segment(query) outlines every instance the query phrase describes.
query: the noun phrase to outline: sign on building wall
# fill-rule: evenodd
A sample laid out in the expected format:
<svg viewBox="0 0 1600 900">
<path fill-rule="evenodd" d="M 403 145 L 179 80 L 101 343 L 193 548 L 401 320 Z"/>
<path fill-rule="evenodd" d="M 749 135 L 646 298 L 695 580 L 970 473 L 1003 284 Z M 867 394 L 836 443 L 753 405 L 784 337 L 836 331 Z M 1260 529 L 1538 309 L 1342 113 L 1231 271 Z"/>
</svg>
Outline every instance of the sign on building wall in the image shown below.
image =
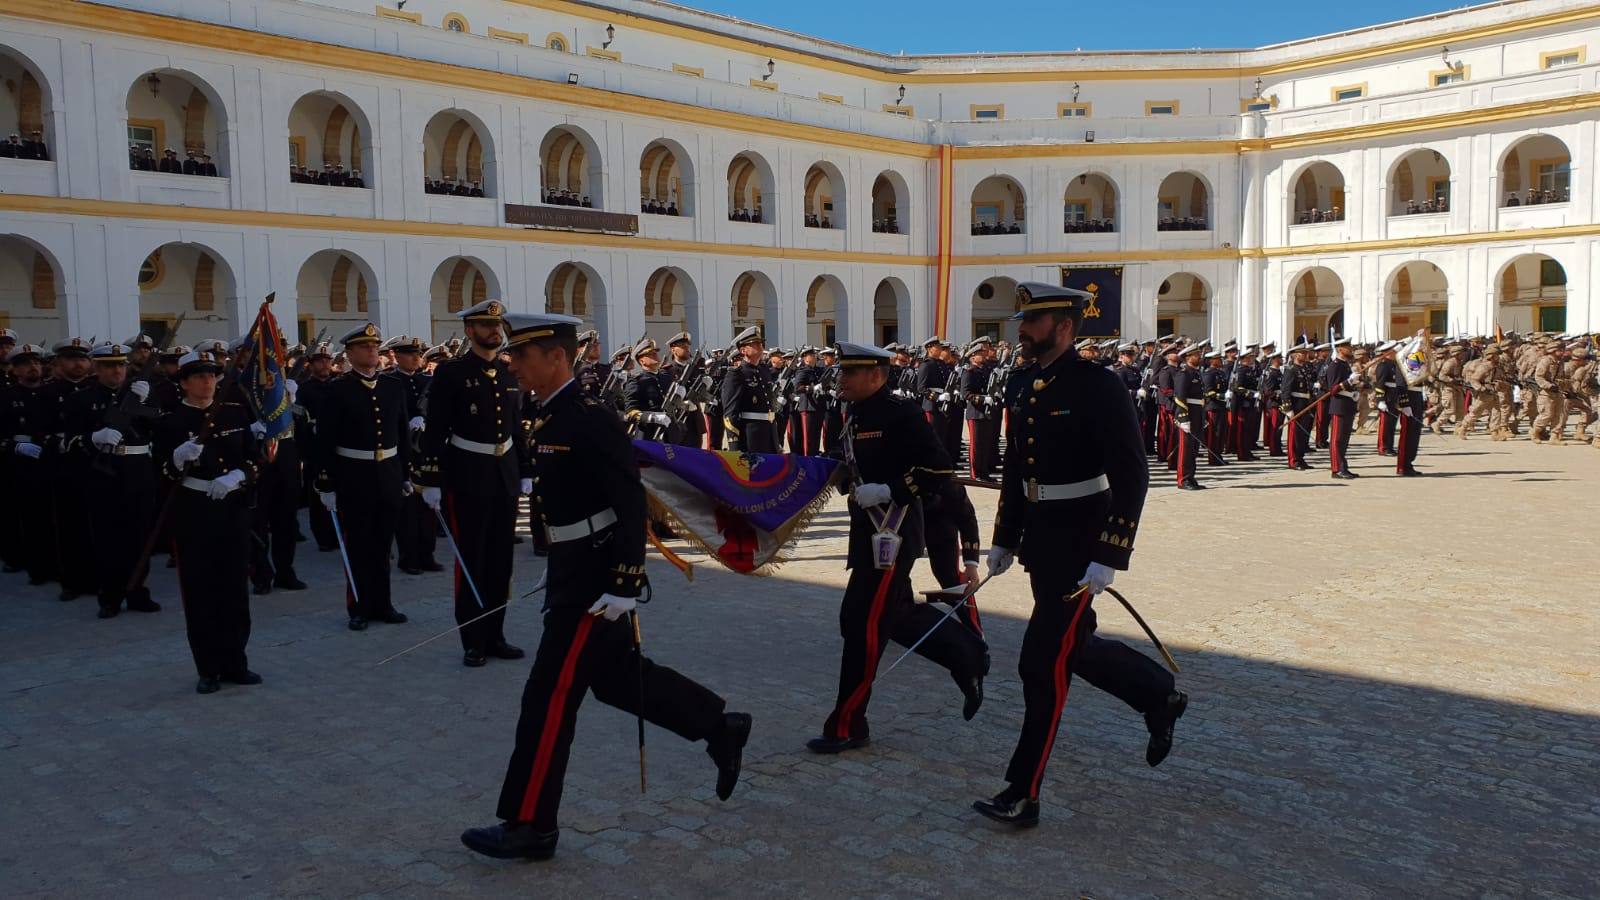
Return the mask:
<svg viewBox="0 0 1600 900">
<path fill-rule="evenodd" d="M 1123 267 L 1094 266 L 1090 267 L 1062 267 L 1062 286 L 1089 292 L 1093 296 L 1084 312 L 1080 336 L 1094 338 L 1119 337 L 1121 333 L 1121 314 Z"/>
</svg>

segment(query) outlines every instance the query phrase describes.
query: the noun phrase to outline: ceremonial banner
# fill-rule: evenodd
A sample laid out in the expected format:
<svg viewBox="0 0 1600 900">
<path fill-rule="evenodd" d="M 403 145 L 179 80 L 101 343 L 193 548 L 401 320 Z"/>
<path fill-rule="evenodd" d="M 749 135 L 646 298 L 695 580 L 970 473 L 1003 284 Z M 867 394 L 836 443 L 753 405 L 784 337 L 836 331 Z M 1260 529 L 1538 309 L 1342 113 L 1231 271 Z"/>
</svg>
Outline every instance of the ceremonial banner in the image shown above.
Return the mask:
<svg viewBox="0 0 1600 900">
<path fill-rule="evenodd" d="M 744 454 L 728 451 L 712 451 L 635 439 L 634 444 L 652 516 L 667 521 L 680 536 L 739 574 L 769 574 L 785 561 L 781 555 L 829 499 L 842 466 L 834 459 L 788 454 Z"/>
<path fill-rule="evenodd" d="M 289 431 L 293 426 L 292 406 L 289 400 L 285 383 L 287 365 L 284 341 L 275 319 L 270 310 L 271 297 L 261 305 L 255 324 L 250 333 L 252 339 L 248 346 L 250 353 L 244 376 L 255 405 L 255 410 L 266 429 L 264 439 L 271 440 Z"/>
<path fill-rule="evenodd" d="M 1084 311 L 1080 336 L 1086 338 L 1121 337 L 1121 310 L 1123 267 L 1098 266 L 1094 267 L 1062 267 L 1062 286 L 1087 291 L 1092 297 Z"/>
</svg>

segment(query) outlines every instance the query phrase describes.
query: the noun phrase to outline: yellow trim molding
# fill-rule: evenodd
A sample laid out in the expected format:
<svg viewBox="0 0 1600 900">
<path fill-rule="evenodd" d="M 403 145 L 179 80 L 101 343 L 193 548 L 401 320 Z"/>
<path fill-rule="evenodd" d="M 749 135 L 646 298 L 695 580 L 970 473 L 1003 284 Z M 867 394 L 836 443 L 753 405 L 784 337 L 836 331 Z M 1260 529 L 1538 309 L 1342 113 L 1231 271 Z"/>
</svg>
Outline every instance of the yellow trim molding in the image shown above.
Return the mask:
<svg viewBox="0 0 1600 900">
<path fill-rule="evenodd" d="M 817 99 L 822 102 L 832 103 L 841 105 L 844 103 L 844 99 L 841 95 L 837 95 L 823 92 L 818 92 Z"/>
<path fill-rule="evenodd" d="M 755 88 L 775 92 L 778 90 L 778 84 L 770 80 L 763 80 L 759 78 L 749 78 L 749 86 Z"/>
<path fill-rule="evenodd" d="M 412 12 L 380 6 L 376 6 L 375 13 L 379 18 L 398 20 L 419 25 L 423 23 L 420 13 Z"/>
<path fill-rule="evenodd" d="M 1554 60 L 1561 57 L 1576 55 L 1576 62 L 1559 65 L 1583 65 L 1586 61 L 1586 46 L 1577 46 L 1554 51 L 1542 52 L 1539 58 L 1539 68 L 1543 70 L 1551 68 Z"/>
<path fill-rule="evenodd" d="M 1244 152 L 1290 149 L 1336 142 L 1371 140 L 1393 136 L 1466 127 L 1473 127 L 1530 117 L 1549 116 L 1600 109 L 1600 91 L 1569 96 L 1470 109 L 1430 116 L 1425 116 L 1386 122 L 1378 122 L 1323 131 L 1250 140 L 1241 142 Z"/>
<path fill-rule="evenodd" d="M 955 147 L 955 159 L 960 160 L 1025 159 L 1094 156 L 1131 156 L 1221 154 L 1237 154 L 1245 148 L 1238 140 L 1216 140 L 1212 141 L 1191 141 L 1112 143 L 1067 143 L 1044 145 L 1003 145 L 991 146 L 971 145 Z"/>
<path fill-rule="evenodd" d="M 672 67 L 673 72 L 677 74 L 694 77 L 704 77 L 704 69 L 701 67 L 693 67 L 681 64 L 674 63 Z"/>
<path fill-rule="evenodd" d="M 487 30 L 487 36 L 492 39 L 502 40 L 513 43 L 521 44 L 525 45 L 529 43 L 529 35 L 525 32 L 516 32 L 500 29 L 490 25 Z"/>
<path fill-rule="evenodd" d="M 621 52 L 592 46 L 587 46 L 585 51 L 587 56 L 594 58 L 604 59 L 609 61 L 618 62 L 622 60 Z"/>
</svg>

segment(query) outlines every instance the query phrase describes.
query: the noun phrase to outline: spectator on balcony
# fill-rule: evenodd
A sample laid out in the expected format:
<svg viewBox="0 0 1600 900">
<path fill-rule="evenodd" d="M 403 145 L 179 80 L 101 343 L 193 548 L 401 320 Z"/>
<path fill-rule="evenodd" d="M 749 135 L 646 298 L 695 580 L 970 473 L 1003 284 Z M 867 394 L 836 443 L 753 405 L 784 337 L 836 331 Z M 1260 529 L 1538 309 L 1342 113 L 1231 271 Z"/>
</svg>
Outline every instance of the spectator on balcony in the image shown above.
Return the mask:
<svg viewBox="0 0 1600 900">
<path fill-rule="evenodd" d="M 30 158 L 42 161 L 48 161 L 50 157 L 48 149 L 39 130 L 33 130 L 30 139 L 24 142 L 25 147 L 29 148 L 32 154 Z"/>
<path fill-rule="evenodd" d="M 482 198 L 486 196 L 481 181 L 477 182 L 474 182 L 470 192 L 470 196 L 478 198 Z"/>
<path fill-rule="evenodd" d="M 352 169 L 350 175 L 349 186 L 355 188 L 365 188 L 364 180 L 359 169 Z"/>
<path fill-rule="evenodd" d="M 219 171 L 217 166 L 212 162 L 212 158 L 207 154 L 202 153 L 200 159 L 200 174 L 209 177 L 219 177 Z"/>
<path fill-rule="evenodd" d="M 181 173 L 187 175 L 197 175 L 201 174 L 199 161 L 196 157 L 195 151 L 186 148 L 185 157 L 181 164 Z"/>
<path fill-rule="evenodd" d="M 23 155 L 24 147 L 17 134 L 10 134 L 8 139 L 0 143 L 0 158 L 14 158 L 19 159 L 32 157 Z"/>
<path fill-rule="evenodd" d="M 1509 192 L 1506 201 L 1504 205 L 1508 207 L 1515 207 L 1520 205 L 1520 200 L 1515 192 Z"/>
<path fill-rule="evenodd" d="M 680 212 L 674 201 L 669 201 L 666 213 L 669 216 L 679 216 Z"/>
<path fill-rule="evenodd" d="M 178 159 L 176 153 L 171 147 L 165 149 L 163 157 L 158 166 L 158 171 L 168 174 L 183 174 L 183 169 L 182 164 Z"/>
</svg>

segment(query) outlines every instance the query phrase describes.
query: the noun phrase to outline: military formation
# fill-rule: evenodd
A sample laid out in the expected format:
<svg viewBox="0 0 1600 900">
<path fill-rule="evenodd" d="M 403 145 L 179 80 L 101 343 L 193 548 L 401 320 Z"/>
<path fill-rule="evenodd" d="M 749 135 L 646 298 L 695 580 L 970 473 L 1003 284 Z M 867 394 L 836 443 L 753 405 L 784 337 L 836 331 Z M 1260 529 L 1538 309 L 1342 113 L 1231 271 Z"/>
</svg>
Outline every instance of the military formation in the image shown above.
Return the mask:
<svg viewBox="0 0 1600 900">
<path fill-rule="evenodd" d="M 869 745 L 868 709 L 885 647 L 893 640 L 949 672 L 967 720 L 982 707 L 991 654 L 976 602 L 980 587 L 1021 561 L 1036 602 L 1019 653 L 1025 711 L 1000 792 L 973 805 L 984 817 L 1023 827 L 1039 822 L 1040 789 L 1074 673 L 1122 700 L 1146 721 L 1149 765 L 1165 760 L 1188 701 L 1168 671 L 1140 651 L 1096 635 L 1093 602 L 1129 564 L 1151 474 L 1164 466 L 1182 489 L 1202 489 L 1197 469 L 1274 457 L 1302 471 L 1324 450 L 1332 478 L 1355 478 L 1347 460 L 1352 436 L 1372 433 L 1400 475 L 1412 475 L 1422 431 L 1507 440 L 1525 431 L 1540 445 L 1599 440 L 1594 336 L 1545 334 L 1382 342 L 1219 345 L 1172 335 L 1143 343 L 1080 338 L 1083 292 L 1030 282 L 1017 288 L 1017 344 L 980 337 L 972 342 L 767 348 L 760 327 L 745 327 L 727 347 L 698 347 L 691 334 L 639 339 L 605 355 L 597 334 L 572 316 L 516 314 L 490 299 L 460 313 L 462 338 L 437 346 L 361 322 L 333 342 L 289 348 L 283 386 L 294 424 L 268 432 L 252 389 L 251 338 L 166 347 L 141 334 L 119 343 L 69 338 L 44 348 L 0 330 L 0 477 L 17 506 L 42 515 L 9 518 L 0 533 L 4 570 L 58 586 L 62 602 L 93 595 L 101 618 L 162 610 L 146 585 L 152 557 L 175 569 L 199 694 L 263 682 L 247 660 L 251 595 L 307 589 L 295 566 L 302 542 L 338 556 L 346 579 L 342 618 L 350 631 L 407 623 L 393 579 L 454 567 L 453 602 L 464 667 L 525 657 L 503 630 L 524 501 L 533 553 L 545 558 L 542 629 L 498 806 L 500 823 L 464 833 L 465 845 L 496 858 L 547 858 L 555 851 L 563 776 L 578 708 L 587 693 L 693 741 L 705 741 L 723 800 L 735 789 L 753 717 L 728 710 L 716 692 L 642 655 L 637 606 L 650 594 L 644 559 L 650 512 L 629 440 L 640 438 L 705 449 L 828 456 L 841 462 L 850 519 L 838 692 L 807 748 L 831 755 Z M 968 488 L 995 488 L 1001 495 L 987 552 Z M 914 597 L 910 574 L 923 558 L 943 590 Z"/>
</svg>

